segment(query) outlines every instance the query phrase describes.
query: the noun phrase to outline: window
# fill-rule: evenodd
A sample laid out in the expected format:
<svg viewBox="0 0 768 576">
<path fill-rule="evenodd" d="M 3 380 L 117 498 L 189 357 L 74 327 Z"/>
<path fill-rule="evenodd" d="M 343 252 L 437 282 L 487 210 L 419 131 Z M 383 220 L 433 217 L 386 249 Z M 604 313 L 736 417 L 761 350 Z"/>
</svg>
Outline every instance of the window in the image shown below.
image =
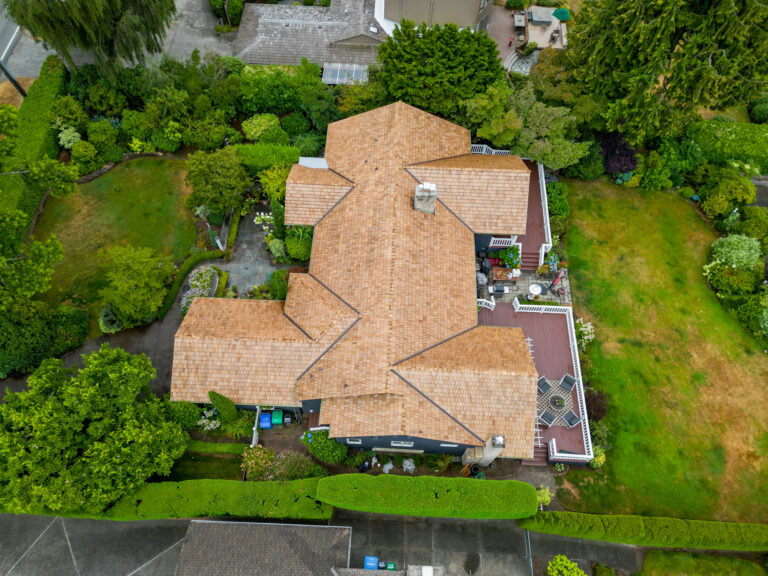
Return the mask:
<svg viewBox="0 0 768 576">
<path fill-rule="evenodd" d="M 410 448 L 414 446 L 414 442 L 400 441 L 392 441 L 391 444 L 392 447 L 406 448 Z"/>
<path fill-rule="evenodd" d="M 347 438 L 347 444 L 354 445 L 359 445 L 362 443 L 361 439 L 353 438 Z"/>
<path fill-rule="evenodd" d="M 440 443 L 440 447 L 447 448 L 453 448 L 458 447 L 458 444 L 452 443 Z"/>
</svg>

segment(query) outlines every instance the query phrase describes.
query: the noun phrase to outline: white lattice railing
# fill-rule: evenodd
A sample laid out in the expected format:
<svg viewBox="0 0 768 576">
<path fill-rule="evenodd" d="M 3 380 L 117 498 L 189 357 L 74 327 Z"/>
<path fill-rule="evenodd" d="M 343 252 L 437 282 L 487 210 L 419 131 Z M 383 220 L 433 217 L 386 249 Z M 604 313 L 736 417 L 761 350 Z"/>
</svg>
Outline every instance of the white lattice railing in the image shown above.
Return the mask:
<svg viewBox="0 0 768 576">
<path fill-rule="evenodd" d="M 496 302 L 495 304 L 495 299 L 492 295 L 490 300 L 482 299 L 478 299 L 477 302 L 480 307 L 488 309 L 492 312 L 495 308 Z"/>
<path fill-rule="evenodd" d="M 527 312 L 545 314 L 558 314 L 565 315 L 569 337 L 569 344 L 574 370 L 574 376 L 577 381 L 577 401 L 581 418 L 580 424 L 582 431 L 585 447 L 585 455 L 563 453 L 558 453 L 554 439 L 550 440 L 550 459 L 569 460 L 583 462 L 591 460 L 593 456 L 591 437 L 589 430 L 580 363 L 572 308 L 568 306 L 525 305 L 520 303 L 516 296 L 513 301 L 514 312 Z"/>
<path fill-rule="evenodd" d="M 550 222 L 548 208 L 548 199 L 547 195 L 544 168 L 540 163 L 538 166 L 539 184 L 542 208 L 543 222 L 545 237 L 545 242 L 540 246 L 539 253 L 539 266 L 543 265 L 546 253 L 552 248 L 552 240 Z"/>
<path fill-rule="evenodd" d="M 511 155 L 511 152 L 507 150 L 497 150 L 483 144 L 471 144 L 471 152 L 474 154 L 499 155 Z"/>
<path fill-rule="evenodd" d="M 516 237 L 505 238 L 503 237 L 492 237 L 488 248 L 506 248 L 510 247 L 516 243 Z"/>
</svg>

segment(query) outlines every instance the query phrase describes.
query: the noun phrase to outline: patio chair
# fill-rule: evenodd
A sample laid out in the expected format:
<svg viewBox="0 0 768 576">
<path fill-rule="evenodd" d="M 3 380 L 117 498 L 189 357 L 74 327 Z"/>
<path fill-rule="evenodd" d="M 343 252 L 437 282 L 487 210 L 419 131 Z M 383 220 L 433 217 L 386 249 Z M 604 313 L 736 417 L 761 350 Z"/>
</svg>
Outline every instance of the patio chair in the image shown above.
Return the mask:
<svg viewBox="0 0 768 576">
<path fill-rule="evenodd" d="M 551 386 L 546 378 L 546 377 L 543 376 L 538 379 L 538 392 L 542 394 L 546 394 L 551 388 Z"/>
<path fill-rule="evenodd" d="M 572 428 L 579 424 L 582 419 L 576 415 L 573 411 L 569 411 L 564 417 L 565 420 L 569 428 Z"/>
<path fill-rule="evenodd" d="M 569 374 L 565 374 L 562 378 L 560 382 L 560 387 L 567 392 L 571 392 L 576 384 L 576 379 Z"/>
<path fill-rule="evenodd" d="M 546 425 L 548 427 L 552 426 L 556 418 L 555 415 L 546 410 L 539 416 L 539 421 Z"/>
</svg>

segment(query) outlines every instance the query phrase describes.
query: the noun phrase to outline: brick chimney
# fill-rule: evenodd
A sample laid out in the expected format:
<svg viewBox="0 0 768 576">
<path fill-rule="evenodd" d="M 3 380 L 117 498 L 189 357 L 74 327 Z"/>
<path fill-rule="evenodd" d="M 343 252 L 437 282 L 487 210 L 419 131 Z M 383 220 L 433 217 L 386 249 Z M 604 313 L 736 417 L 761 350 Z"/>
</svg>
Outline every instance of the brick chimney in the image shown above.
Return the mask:
<svg viewBox="0 0 768 576">
<path fill-rule="evenodd" d="M 426 183 L 417 184 L 414 197 L 414 209 L 429 214 L 435 214 L 435 208 L 437 196 L 437 191 L 435 183 Z"/>
</svg>

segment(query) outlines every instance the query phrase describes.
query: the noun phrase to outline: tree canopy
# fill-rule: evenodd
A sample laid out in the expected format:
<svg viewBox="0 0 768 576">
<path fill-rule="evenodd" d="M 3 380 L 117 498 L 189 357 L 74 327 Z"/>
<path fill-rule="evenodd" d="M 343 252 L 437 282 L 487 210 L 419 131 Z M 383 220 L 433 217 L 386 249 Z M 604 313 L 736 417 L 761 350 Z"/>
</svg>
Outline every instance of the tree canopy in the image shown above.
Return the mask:
<svg viewBox="0 0 768 576">
<path fill-rule="evenodd" d="M 135 491 L 152 474 L 168 474 L 174 462 L 184 452 L 187 437 L 178 424 L 166 421 L 162 401 L 148 393 L 150 380 L 157 375 L 146 355 L 133 355 L 104 343 L 99 350 L 83 357 L 83 367 L 78 370 L 65 368 L 60 360 L 47 360 L 28 378 L 29 390 L 17 393 L 7 393 L 5 404 L 0 404 L 0 507 L 18 513 L 49 511 L 100 512 L 124 495 Z"/>
<path fill-rule="evenodd" d="M 98 66 L 105 70 L 114 70 L 121 59 L 131 62 L 143 62 L 147 54 L 162 52 L 163 40 L 176 10 L 174 0 L 7 0 L 2 3 L 6 13 L 18 24 L 53 48 L 72 66 L 72 50 L 80 50 L 93 53 Z"/>
<path fill-rule="evenodd" d="M 680 129 L 687 113 L 693 112 L 697 106 L 721 109 L 747 100 L 765 89 L 765 78 L 768 73 L 768 33 L 768 4 L 748 0 L 736 0 L 728 2 L 703 2 L 696 0 L 667 0 L 656 2 L 640 0 L 588 0 L 579 11 L 569 32 L 569 57 L 576 76 L 590 92 L 608 99 L 608 106 L 604 114 L 609 129 L 625 132 L 633 143 L 641 143 L 649 136 L 670 133 Z"/>
<path fill-rule="evenodd" d="M 381 66 L 374 74 L 375 81 L 380 83 L 390 102 L 400 100 L 429 112 L 454 121 L 457 117 L 459 103 L 486 89 L 490 85 L 504 77 L 504 71 L 499 60 L 496 44 L 484 31 L 475 32 L 470 29 L 460 29 L 454 24 L 430 27 L 424 24 L 416 27 L 412 21 L 405 20 L 378 49 L 378 60 Z"/>
<path fill-rule="evenodd" d="M 209 154 L 201 151 L 190 155 L 187 161 L 187 174 L 184 181 L 194 190 L 185 201 L 190 208 L 204 205 L 213 213 L 224 214 L 240 203 L 242 195 L 252 183 L 246 172 L 241 160 L 235 147 L 228 147 Z"/>
</svg>

